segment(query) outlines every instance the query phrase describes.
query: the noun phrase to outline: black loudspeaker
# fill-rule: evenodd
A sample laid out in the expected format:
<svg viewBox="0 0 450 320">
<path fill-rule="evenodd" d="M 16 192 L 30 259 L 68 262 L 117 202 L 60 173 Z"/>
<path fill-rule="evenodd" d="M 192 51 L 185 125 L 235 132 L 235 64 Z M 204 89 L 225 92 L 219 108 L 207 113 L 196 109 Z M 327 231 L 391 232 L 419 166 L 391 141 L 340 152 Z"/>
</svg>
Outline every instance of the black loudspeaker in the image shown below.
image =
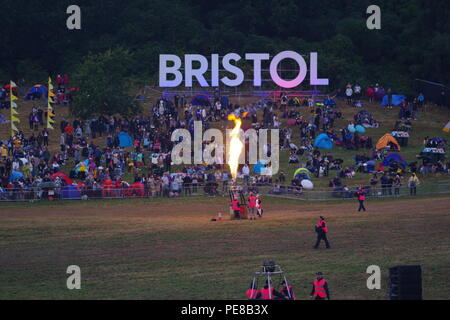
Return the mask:
<svg viewBox="0 0 450 320">
<path fill-rule="evenodd" d="M 399 266 L 393 267 L 389 269 L 389 274 L 390 278 L 389 283 L 389 290 L 388 294 L 390 300 L 422 300 L 422 283 L 421 266 L 417 265 L 418 266 Z"/>
</svg>

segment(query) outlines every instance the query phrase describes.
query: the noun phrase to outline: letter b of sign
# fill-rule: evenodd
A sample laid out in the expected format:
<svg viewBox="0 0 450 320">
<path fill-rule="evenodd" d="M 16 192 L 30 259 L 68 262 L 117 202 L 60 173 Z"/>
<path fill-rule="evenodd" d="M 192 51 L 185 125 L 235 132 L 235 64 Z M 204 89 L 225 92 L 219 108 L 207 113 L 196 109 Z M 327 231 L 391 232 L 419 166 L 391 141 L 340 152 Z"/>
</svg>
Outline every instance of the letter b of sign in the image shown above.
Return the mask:
<svg viewBox="0 0 450 320">
<path fill-rule="evenodd" d="M 371 274 L 371 275 L 367 280 L 367 288 L 370 290 L 378 289 L 377 290 L 381 289 L 381 271 L 379 266 L 375 265 L 372 265 L 367 268 L 366 273 Z"/>
<path fill-rule="evenodd" d="M 81 271 L 79 266 L 75 265 L 72 265 L 68 267 L 66 272 L 67 274 L 71 274 L 67 279 L 66 285 L 69 290 L 77 289 L 77 290 L 81 289 Z"/>
<path fill-rule="evenodd" d="M 81 28 L 81 10 L 79 6 L 75 5 L 71 5 L 67 8 L 66 13 L 70 15 L 66 21 L 66 25 L 69 30 L 80 30 Z"/>
<path fill-rule="evenodd" d="M 380 30 L 381 28 L 381 10 L 379 6 L 375 5 L 370 5 L 367 9 L 366 13 L 371 15 L 367 20 L 366 24 L 368 29 L 370 30 L 374 30 L 375 29 Z"/>
</svg>

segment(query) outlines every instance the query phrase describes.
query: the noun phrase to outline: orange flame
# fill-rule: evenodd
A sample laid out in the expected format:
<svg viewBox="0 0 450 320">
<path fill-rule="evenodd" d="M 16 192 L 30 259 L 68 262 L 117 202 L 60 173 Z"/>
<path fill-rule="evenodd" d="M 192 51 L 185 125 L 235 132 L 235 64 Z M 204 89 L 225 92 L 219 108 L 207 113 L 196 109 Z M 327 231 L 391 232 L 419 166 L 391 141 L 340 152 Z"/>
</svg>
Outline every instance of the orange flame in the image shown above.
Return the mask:
<svg viewBox="0 0 450 320">
<path fill-rule="evenodd" d="M 242 123 L 242 120 L 234 115 L 235 114 L 231 114 L 227 117 L 229 121 L 234 121 L 235 125 L 233 129 L 230 134 L 231 139 L 230 142 L 229 154 L 228 163 L 233 179 L 236 179 L 240 156 L 244 147 L 242 142 L 239 137 L 239 134 Z"/>
</svg>

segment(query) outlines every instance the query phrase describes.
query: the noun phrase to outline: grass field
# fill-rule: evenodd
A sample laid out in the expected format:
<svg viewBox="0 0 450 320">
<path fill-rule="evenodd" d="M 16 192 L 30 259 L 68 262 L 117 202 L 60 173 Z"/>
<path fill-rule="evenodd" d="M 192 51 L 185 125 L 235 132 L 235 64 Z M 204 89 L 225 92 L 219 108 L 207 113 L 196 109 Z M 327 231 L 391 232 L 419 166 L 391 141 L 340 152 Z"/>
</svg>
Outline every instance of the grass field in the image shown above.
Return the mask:
<svg viewBox="0 0 450 320">
<path fill-rule="evenodd" d="M 450 263 L 450 218 L 450 197 L 434 197 L 403 200 L 369 200 L 367 213 L 358 213 L 354 202 L 309 203 L 265 198 L 266 217 L 258 221 L 210 221 L 218 212 L 227 213 L 227 201 L 223 198 L 170 199 L 146 200 L 89 201 L 22 204 L 0 204 L 0 299 L 243 299 L 253 273 L 264 259 L 271 258 L 281 265 L 294 287 L 298 299 L 307 300 L 315 272 L 322 271 L 328 280 L 333 299 L 385 299 L 387 288 L 388 268 L 396 265 L 421 264 L 423 272 L 423 299 L 450 299 L 449 267 Z M 312 250 L 315 239 L 314 225 L 321 214 L 327 218 L 332 249 Z M 381 266 L 383 277 L 381 290 L 367 290 L 366 285 L 366 268 L 370 265 Z M 66 285 L 66 267 L 77 264 L 81 268 L 82 290 L 67 290 Z"/>
</svg>

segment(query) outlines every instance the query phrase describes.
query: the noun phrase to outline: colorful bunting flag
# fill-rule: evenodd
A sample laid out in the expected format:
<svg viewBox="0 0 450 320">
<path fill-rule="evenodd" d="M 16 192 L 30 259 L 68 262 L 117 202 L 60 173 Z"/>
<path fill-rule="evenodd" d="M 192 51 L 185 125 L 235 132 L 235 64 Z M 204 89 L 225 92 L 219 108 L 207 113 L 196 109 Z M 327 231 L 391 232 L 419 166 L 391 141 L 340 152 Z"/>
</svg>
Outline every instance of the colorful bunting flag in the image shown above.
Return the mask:
<svg viewBox="0 0 450 320">
<path fill-rule="evenodd" d="M 47 129 L 54 129 L 52 125 L 52 124 L 56 121 L 52 118 L 56 116 L 55 115 L 53 112 L 53 110 L 51 104 L 56 102 L 54 100 L 55 95 L 53 92 L 54 86 L 53 88 L 52 82 L 50 77 L 49 76 L 48 83 L 48 96 L 47 115 Z"/>
<path fill-rule="evenodd" d="M 15 116 L 19 114 L 16 110 L 17 109 L 17 105 L 14 101 L 18 101 L 18 97 L 15 96 L 13 92 L 13 88 L 17 88 L 17 85 L 12 81 L 10 81 L 10 104 L 11 116 L 10 114 L 11 122 L 10 120 L 11 126 L 11 137 L 14 137 L 15 133 L 19 131 L 15 124 L 16 123 L 20 123 L 20 119 Z"/>
</svg>

